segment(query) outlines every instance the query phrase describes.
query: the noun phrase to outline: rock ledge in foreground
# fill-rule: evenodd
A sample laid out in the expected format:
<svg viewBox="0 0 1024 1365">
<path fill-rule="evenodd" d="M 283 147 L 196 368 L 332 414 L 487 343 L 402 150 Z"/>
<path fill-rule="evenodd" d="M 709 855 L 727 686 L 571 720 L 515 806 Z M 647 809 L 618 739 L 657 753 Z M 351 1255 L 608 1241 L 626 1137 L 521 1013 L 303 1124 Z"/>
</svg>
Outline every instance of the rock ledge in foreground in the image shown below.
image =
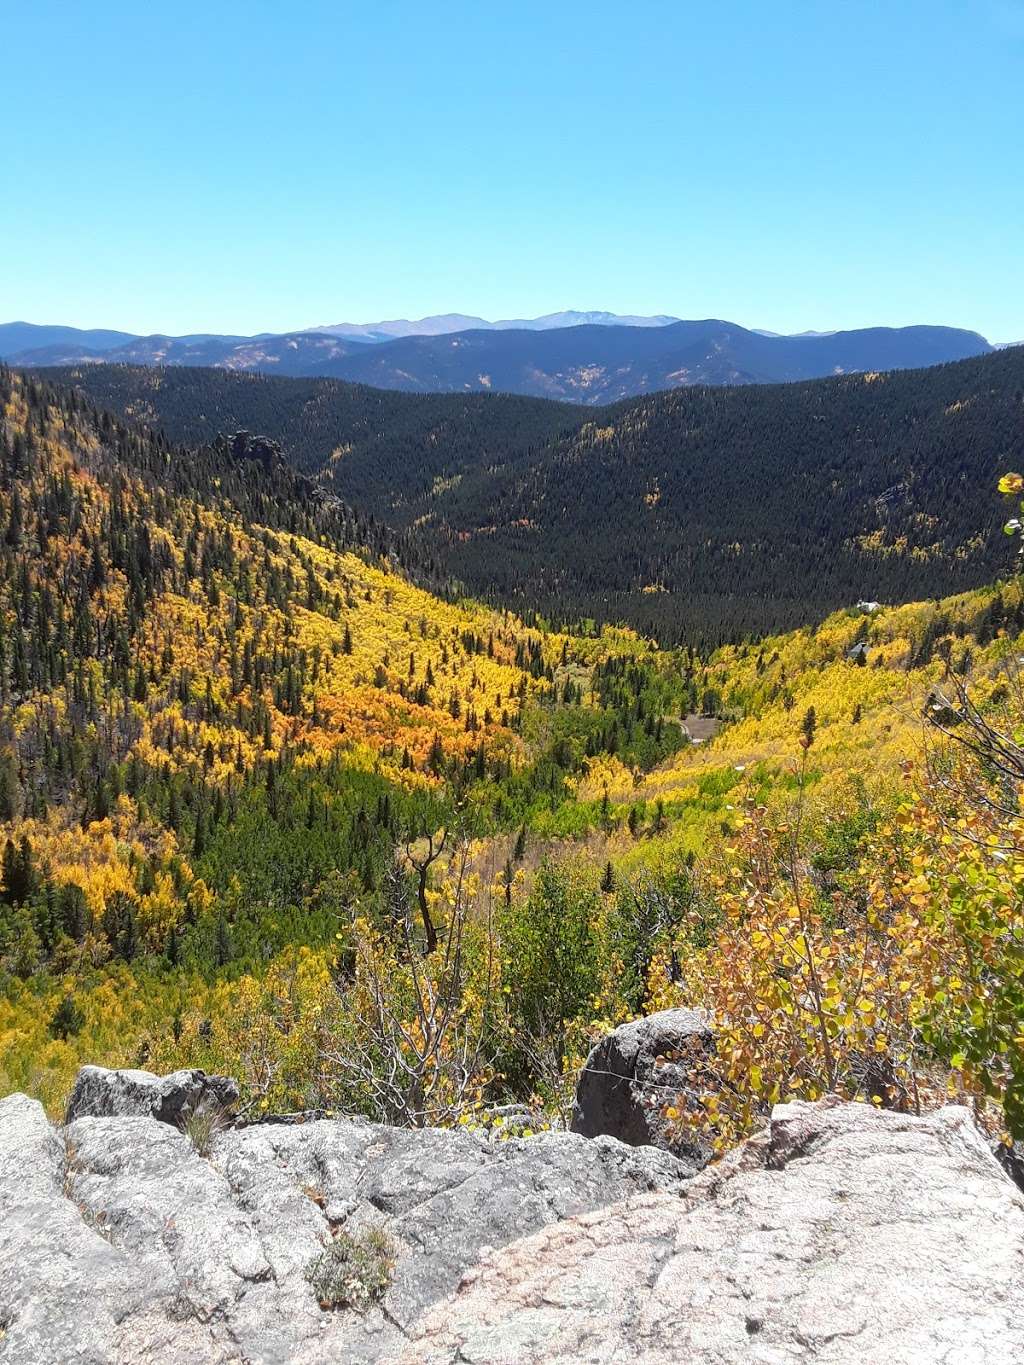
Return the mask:
<svg viewBox="0 0 1024 1365">
<path fill-rule="evenodd" d="M 190 1088 L 181 1078 L 89 1070 L 76 1088 L 79 1102 L 119 1108 L 121 1112 L 52 1126 L 38 1103 L 18 1094 L 0 1100 L 0 1361 L 5 1365 L 203 1365 L 229 1361 L 263 1365 L 330 1365 L 393 1361 L 427 1307 L 448 1297 L 481 1255 L 557 1221 L 651 1190 L 678 1190 L 694 1168 L 656 1149 L 634 1150 L 610 1139 L 591 1141 L 564 1132 L 499 1142 L 464 1131 L 393 1129 L 363 1121 L 329 1119 L 228 1129 L 215 1135 L 205 1158 L 153 1101 Z M 363 1315 L 349 1309 L 321 1310 L 306 1275 L 338 1230 L 357 1233 L 371 1224 L 385 1227 L 397 1251 L 394 1276 L 381 1302 Z"/>
<path fill-rule="evenodd" d="M 562 1222 L 482 1260 L 452 1300 L 429 1311 L 399 1358 L 401 1365 L 565 1365 L 576 1361 L 662 1365 L 666 1362 L 853 1365 L 882 1360 L 897 1365 L 1017 1365 L 1024 1357 L 1024 1197 L 1003 1173 L 967 1109 L 951 1106 L 922 1119 L 828 1099 L 775 1107 L 769 1129 L 684 1187 L 683 1196 L 658 1192 Z"/>
</svg>

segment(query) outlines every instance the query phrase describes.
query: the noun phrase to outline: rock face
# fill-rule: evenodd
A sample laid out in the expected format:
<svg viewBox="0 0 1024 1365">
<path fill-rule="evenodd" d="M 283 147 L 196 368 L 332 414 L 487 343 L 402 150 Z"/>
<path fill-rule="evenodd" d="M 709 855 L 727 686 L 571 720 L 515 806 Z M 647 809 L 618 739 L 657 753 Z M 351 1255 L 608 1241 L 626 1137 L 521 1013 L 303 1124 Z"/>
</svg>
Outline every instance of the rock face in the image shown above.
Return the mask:
<svg viewBox="0 0 1024 1365">
<path fill-rule="evenodd" d="M 567 1365 L 571 1362 L 709 1362 L 824 1362 L 828 1365 L 861 1365 L 868 1361 L 1009 1365 L 1024 1359 L 1024 1198 L 1002 1172 L 966 1109 L 949 1107 L 922 1120 L 855 1104 L 777 1105 L 768 1131 L 675 1193 L 659 1192 L 562 1222 L 482 1260 L 452 1301 L 430 1311 L 399 1358 L 403 1365 Z"/>
<path fill-rule="evenodd" d="M 182 1070 L 163 1077 L 141 1070 L 113 1070 L 86 1065 L 79 1072 L 67 1106 L 67 1123 L 86 1117 L 150 1117 L 179 1127 L 190 1117 L 197 1114 L 228 1111 L 239 1101 L 239 1087 L 232 1078 L 208 1074 L 201 1070 Z"/>
<path fill-rule="evenodd" d="M 700 1067 L 713 1052 L 715 1040 L 705 1012 L 698 1010 L 672 1009 L 624 1024 L 597 1043 L 588 1057 L 578 1084 L 571 1130 L 589 1138 L 608 1134 L 632 1146 L 658 1145 L 702 1166 L 711 1156 L 710 1146 L 697 1135 L 681 1138 L 669 1133 L 660 1109 L 678 1095 L 693 1096 L 693 1085 L 688 1075 L 693 1066 Z"/>
<path fill-rule="evenodd" d="M 121 1365 L 242 1361 L 265 1365 L 288 1362 L 393 1361 L 426 1308 L 453 1293 L 462 1275 L 484 1254 L 556 1221 L 642 1192 L 676 1190 L 693 1169 L 659 1150 L 636 1151 L 607 1138 L 593 1143 L 565 1132 L 500 1143 L 467 1132 L 398 1130 L 346 1119 L 260 1125 L 217 1133 L 205 1159 L 178 1128 L 153 1116 L 164 1108 L 149 1102 L 153 1094 L 178 1093 L 182 1073 L 157 1087 L 108 1072 L 102 1084 L 90 1074 L 76 1088 L 75 1114 L 86 1104 L 134 1106 L 134 1112 L 75 1117 L 63 1130 L 50 1125 L 38 1103 L 17 1094 L 0 1101 L 0 1361 L 14 1365 Z M 398 1251 L 394 1277 L 381 1303 L 365 1314 L 319 1308 L 305 1273 L 338 1228 L 353 1231 L 371 1223 L 386 1225 Z"/>
</svg>

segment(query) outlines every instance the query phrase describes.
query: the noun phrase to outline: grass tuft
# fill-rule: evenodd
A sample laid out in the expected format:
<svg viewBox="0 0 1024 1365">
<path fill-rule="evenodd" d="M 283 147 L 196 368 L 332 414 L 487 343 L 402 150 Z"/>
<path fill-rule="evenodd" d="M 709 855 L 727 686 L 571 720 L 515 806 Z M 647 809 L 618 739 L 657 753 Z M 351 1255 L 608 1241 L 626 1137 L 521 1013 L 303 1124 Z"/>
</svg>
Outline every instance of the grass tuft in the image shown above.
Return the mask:
<svg viewBox="0 0 1024 1365">
<path fill-rule="evenodd" d="M 217 1107 L 194 1112 L 186 1117 L 181 1126 L 181 1131 L 189 1138 L 198 1154 L 205 1158 L 209 1157 L 216 1137 L 230 1125 L 227 1113 L 224 1109 Z"/>
</svg>

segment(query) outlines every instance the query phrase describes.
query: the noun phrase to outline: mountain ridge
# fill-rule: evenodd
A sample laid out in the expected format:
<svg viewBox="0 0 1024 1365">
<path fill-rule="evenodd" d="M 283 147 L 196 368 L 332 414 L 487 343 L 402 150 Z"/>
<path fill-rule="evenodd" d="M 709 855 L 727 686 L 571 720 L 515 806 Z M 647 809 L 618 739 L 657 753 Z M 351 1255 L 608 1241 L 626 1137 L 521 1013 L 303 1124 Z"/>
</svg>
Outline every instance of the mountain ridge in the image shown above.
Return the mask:
<svg viewBox="0 0 1024 1365">
<path fill-rule="evenodd" d="M 563 310 L 529 319 L 505 319 L 492 321 L 473 315 L 453 314 L 431 315 L 418 320 L 401 319 L 367 324 L 340 323 L 317 326 L 307 330 L 328 334 L 376 340 L 416 335 L 443 335 L 466 330 L 533 330 L 540 331 L 579 325 L 611 325 L 640 327 L 665 325 L 682 320 L 674 316 L 664 314 L 649 316 L 631 314 L 621 315 L 604 310 Z"/>
<path fill-rule="evenodd" d="M 0 357 L 12 364 L 31 367 L 80 365 L 106 362 L 166 366 L 188 365 L 304 377 L 328 377 L 412 392 L 505 392 L 596 406 L 647 393 L 686 386 L 792 382 L 842 373 L 920 368 L 996 350 L 980 333 L 938 326 L 881 327 L 788 337 L 757 332 L 721 319 L 663 321 L 652 327 L 629 322 L 579 322 L 569 326 L 487 324 L 462 330 L 396 336 L 342 335 L 336 329 L 241 337 L 196 334 L 177 338 L 158 334 L 119 342 L 117 334 L 87 334 L 95 344 L 60 336 L 60 329 L 40 329 L 51 337 L 45 344 L 16 348 L 25 337 L 24 324 L 0 324 Z"/>
</svg>

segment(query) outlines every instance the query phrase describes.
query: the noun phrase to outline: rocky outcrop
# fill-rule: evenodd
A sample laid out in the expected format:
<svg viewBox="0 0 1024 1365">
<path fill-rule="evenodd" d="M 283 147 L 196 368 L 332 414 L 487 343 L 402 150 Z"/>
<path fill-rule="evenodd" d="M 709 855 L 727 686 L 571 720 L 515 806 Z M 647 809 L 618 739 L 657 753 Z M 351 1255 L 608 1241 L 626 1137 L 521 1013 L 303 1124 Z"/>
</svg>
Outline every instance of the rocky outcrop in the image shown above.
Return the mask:
<svg viewBox="0 0 1024 1365">
<path fill-rule="evenodd" d="M 62 1129 L 50 1124 L 37 1102 L 15 1095 L 0 1101 L 0 1361 L 7 1365 L 202 1365 L 231 1361 L 262 1365 L 384 1361 L 415 1365 L 567 1365 L 571 1362 L 826 1362 L 1015 1362 L 1024 1358 L 1024 1197 L 1003 1172 L 966 1109 L 950 1108 L 921 1119 L 840 1101 L 777 1106 L 767 1130 L 703 1173 L 661 1150 L 563 1132 L 503 1141 L 464 1131 L 407 1131 L 336 1118 L 215 1130 L 205 1156 L 180 1129 L 147 1113 L 76 1118 Z M 386 1292 L 364 1312 L 331 1305 L 307 1278 L 322 1252 L 372 1228 L 386 1229 L 394 1260 Z"/>
<path fill-rule="evenodd" d="M 607 1135 L 634 1146 L 654 1145 L 663 1147 L 693 1163 L 705 1165 L 713 1151 L 703 1134 L 675 1130 L 662 1118 L 662 1110 L 681 1098 L 683 1103 L 699 1104 L 699 1087 L 694 1085 L 694 1074 L 699 1074 L 714 1050 L 713 1033 L 704 1010 L 672 1009 L 624 1024 L 600 1040 L 590 1052 L 578 1083 L 571 1130 L 588 1137 Z"/>
<path fill-rule="evenodd" d="M 490 1365 L 577 1361 L 696 1362 L 823 1362 L 840 1365 L 877 1361 L 1005 1365 L 1024 1359 L 1024 1200 L 999 1168 L 966 1109 L 950 1107 L 922 1120 L 851 1103 L 777 1105 L 767 1132 L 688 1184 L 682 1195 L 657 1193 L 561 1223 L 481 1261 L 452 1301 L 428 1314 L 402 1358 L 404 1365 L 440 1365 L 461 1360 Z"/>
<path fill-rule="evenodd" d="M 86 1065 L 79 1072 L 68 1103 L 66 1119 L 68 1123 L 83 1117 L 149 1117 L 180 1127 L 193 1115 L 226 1113 L 238 1103 L 239 1087 L 232 1078 L 208 1074 L 201 1070 L 180 1070 L 163 1077 L 141 1070 L 114 1070 Z"/>
<path fill-rule="evenodd" d="M 18 1365 L 130 1363 L 283 1362 L 393 1361 L 426 1308 L 452 1294 L 463 1275 L 482 1255 L 555 1221 L 646 1191 L 677 1189 L 693 1169 L 658 1150 L 635 1151 L 609 1138 L 593 1143 L 564 1132 L 502 1143 L 462 1131 L 404 1131 L 346 1119 L 260 1125 L 217 1132 L 205 1158 L 182 1131 L 146 1112 L 75 1118 L 63 1130 L 50 1125 L 37 1102 L 15 1095 L 0 1101 L 0 1361 Z M 338 1229 L 357 1230 L 372 1223 L 387 1227 L 396 1249 L 395 1274 L 381 1302 L 366 1312 L 321 1309 L 306 1274 Z M 77 1093 L 122 1094 L 112 1081 L 100 1092 L 90 1077 Z"/>
<path fill-rule="evenodd" d="M 453 1300 L 430 1311 L 399 1358 L 403 1365 L 552 1365 L 573 1362 L 774 1362 L 823 1362 L 827 1365 L 862 1365 L 867 1361 L 1009 1365 L 1024 1358 L 1024 1198 L 1003 1173 L 966 1109 L 951 1107 L 921 1119 L 851 1103 L 777 1105 L 767 1132 L 688 1184 L 681 1194 L 661 1191 L 562 1222 L 480 1261 Z"/>
</svg>

